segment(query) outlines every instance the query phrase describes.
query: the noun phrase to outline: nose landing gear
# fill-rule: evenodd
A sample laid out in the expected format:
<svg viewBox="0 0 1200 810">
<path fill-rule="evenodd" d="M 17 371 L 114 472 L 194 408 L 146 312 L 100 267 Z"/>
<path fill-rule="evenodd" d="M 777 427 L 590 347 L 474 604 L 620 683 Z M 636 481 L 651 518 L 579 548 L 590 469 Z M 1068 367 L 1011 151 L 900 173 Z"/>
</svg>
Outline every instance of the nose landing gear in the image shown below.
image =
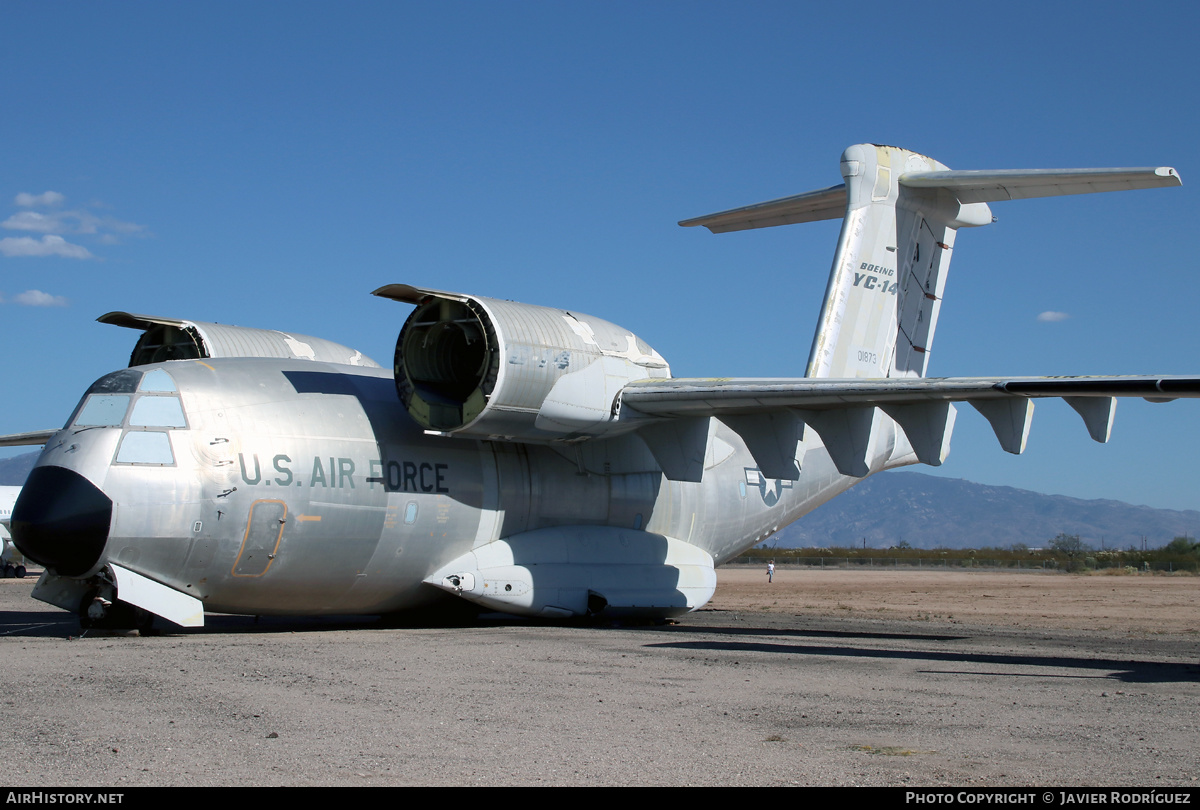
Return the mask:
<svg viewBox="0 0 1200 810">
<path fill-rule="evenodd" d="M 87 592 L 81 601 L 78 611 L 81 630 L 137 631 L 142 635 L 148 634 L 152 628 L 154 615 L 145 610 L 116 599 L 115 587 L 108 583 L 104 583 Z"/>
</svg>

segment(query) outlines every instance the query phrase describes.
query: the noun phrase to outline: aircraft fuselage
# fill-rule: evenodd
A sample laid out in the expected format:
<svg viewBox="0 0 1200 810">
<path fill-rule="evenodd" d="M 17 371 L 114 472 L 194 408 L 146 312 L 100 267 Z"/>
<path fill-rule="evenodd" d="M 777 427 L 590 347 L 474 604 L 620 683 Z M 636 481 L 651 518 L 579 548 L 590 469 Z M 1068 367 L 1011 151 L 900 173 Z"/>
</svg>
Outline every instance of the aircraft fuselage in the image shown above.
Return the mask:
<svg viewBox="0 0 1200 810">
<path fill-rule="evenodd" d="M 111 518 L 100 540 L 55 567 L 58 546 L 76 542 L 58 526 L 19 538 L 29 553 L 77 580 L 87 580 L 111 562 L 202 600 L 206 611 L 257 614 L 384 614 L 421 606 L 445 595 L 424 581 L 453 560 L 491 541 L 559 525 L 613 527 L 665 535 L 704 549 L 718 565 L 856 481 L 840 475 L 819 447 L 808 449 L 799 481 L 765 480 L 736 434 L 714 419 L 703 483 L 667 481 L 640 439 L 632 435 L 596 442 L 550 446 L 429 436 L 397 404 L 392 374 L 386 370 L 292 360 L 213 358 L 146 365 L 112 373 L 92 385 L 65 428 L 48 443 L 35 469 L 58 468 L 77 474 L 111 501 Z M 39 486 L 36 471 L 22 498 L 47 500 L 48 515 L 63 486 Z"/>
</svg>

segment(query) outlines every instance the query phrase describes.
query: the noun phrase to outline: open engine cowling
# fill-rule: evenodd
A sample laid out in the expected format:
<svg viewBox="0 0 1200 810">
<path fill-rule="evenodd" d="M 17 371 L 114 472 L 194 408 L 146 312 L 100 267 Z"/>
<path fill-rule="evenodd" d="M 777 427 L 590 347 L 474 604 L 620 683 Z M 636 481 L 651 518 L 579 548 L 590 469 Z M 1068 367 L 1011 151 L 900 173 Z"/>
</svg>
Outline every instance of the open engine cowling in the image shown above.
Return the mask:
<svg viewBox="0 0 1200 810">
<path fill-rule="evenodd" d="M 665 360 L 634 334 L 607 321 L 579 313 L 489 298 L 390 284 L 373 294 L 417 305 L 398 335 L 394 364 L 396 387 L 402 403 L 416 422 L 431 431 L 484 438 L 529 441 L 578 440 L 617 432 L 618 394 L 629 381 L 671 376 Z"/>
</svg>

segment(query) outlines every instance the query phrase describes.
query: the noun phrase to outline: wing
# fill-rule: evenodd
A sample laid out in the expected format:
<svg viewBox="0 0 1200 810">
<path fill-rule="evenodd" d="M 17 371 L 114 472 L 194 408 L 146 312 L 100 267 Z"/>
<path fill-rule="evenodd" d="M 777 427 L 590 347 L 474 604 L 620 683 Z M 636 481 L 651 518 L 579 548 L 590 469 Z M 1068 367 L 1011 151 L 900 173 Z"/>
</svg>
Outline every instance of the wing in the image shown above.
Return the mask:
<svg viewBox="0 0 1200 810">
<path fill-rule="evenodd" d="M 34 446 L 43 445 L 57 432 L 57 429 L 35 431 L 15 434 L 11 434 L 0 436 L 0 447 L 15 446 Z"/>
<path fill-rule="evenodd" d="M 1117 397 L 1137 396 L 1157 403 L 1183 397 L 1200 397 L 1200 376 L 1101 376 L 1069 377 L 833 379 L 715 379 L 687 378 L 638 381 L 624 387 L 621 397 L 622 419 L 642 417 L 657 420 L 638 431 L 672 480 L 700 480 L 707 429 L 700 430 L 708 417 L 717 417 L 741 436 L 766 478 L 798 479 L 795 451 L 807 425 L 817 433 L 841 473 L 861 477 L 868 473 L 877 410 L 883 412 L 902 428 L 919 462 L 937 466 L 946 458 L 955 415 L 954 402 L 967 402 L 988 419 L 1003 449 L 1016 455 L 1024 451 L 1032 415 L 1034 398 L 1061 397 L 1080 415 L 1093 439 L 1102 443 L 1109 439 Z"/>
</svg>

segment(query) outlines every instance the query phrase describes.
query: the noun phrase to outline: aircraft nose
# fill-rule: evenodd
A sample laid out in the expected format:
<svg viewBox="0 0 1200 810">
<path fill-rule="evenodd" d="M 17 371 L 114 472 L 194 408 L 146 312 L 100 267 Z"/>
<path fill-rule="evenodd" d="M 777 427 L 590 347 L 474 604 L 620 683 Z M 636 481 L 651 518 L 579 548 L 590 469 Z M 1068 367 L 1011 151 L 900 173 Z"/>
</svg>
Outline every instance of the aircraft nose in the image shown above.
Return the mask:
<svg viewBox="0 0 1200 810">
<path fill-rule="evenodd" d="M 112 500 L 83 476 L 71 470 L 56 466 L 41 466 L 32 470 L 13 508 L 10 527 L 14 543 L 25 556 L 65 576 L 79 576 L 89 571 L 99 561 L 107 541 L 112 517 Z"/>
</svg>

